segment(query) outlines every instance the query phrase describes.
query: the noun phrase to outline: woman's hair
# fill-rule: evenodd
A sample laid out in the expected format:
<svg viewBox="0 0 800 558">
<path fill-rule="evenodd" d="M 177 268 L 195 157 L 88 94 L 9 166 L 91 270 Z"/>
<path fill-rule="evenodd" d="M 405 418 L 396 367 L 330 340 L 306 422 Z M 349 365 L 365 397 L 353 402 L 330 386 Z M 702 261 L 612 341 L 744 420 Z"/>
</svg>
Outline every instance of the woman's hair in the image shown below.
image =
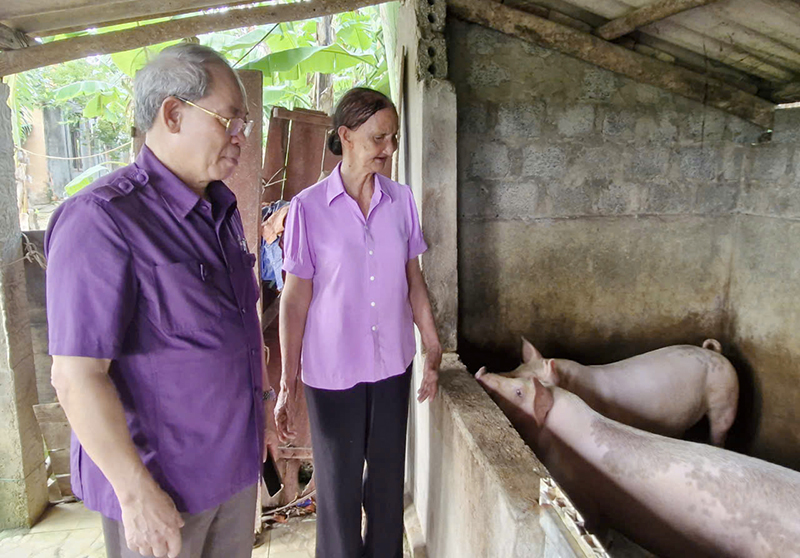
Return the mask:
<svg viewBox="0 0 800 558">
<path fill-rule="evenodd" d="M 390 108 L 396 111 L 394 104 L 387 96 L 377 91 L 366 88 L 353 88 L 346 93 L 337 105 L 333 118 L 333 129 L 329 134 L 327 145 L 330 151 L 336 155 L 342 155 L 342 144 L 338 132 L 339 127 L 344 126 L 352 130 L 356 130 L 371 117 L 381 110 Z"/>
</svg>

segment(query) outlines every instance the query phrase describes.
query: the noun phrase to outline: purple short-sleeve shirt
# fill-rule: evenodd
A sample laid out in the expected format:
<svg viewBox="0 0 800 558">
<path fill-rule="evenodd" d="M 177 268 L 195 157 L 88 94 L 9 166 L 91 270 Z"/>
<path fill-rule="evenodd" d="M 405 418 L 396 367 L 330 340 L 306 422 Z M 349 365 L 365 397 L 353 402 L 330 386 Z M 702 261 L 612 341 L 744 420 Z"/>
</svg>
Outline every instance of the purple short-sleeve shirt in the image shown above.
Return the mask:
<svg viewBox="0 0 800 558">
<path fill-rule="evenodd" d="M 300 278 L 312 280 L 313 292 L 305 327 L 302 354 L 302 380 L 310 387 L 342 391 L 362 382 L 374 382 L 404 373 L 415 353 L 413 316 L 409 298 L 406 264 L 427 250 L 420 227 L 417 209 L 410 188 L 376 174 L 372 199 L 366 219 L 356 201 L 345 192 L 339 164 L 327 178 L 293 197 L 287 218 L 284 242 L 284 270 Z"/>
<path fill-rule="evenodd" d="M 51 219 L 44 244 L 48 258 L 47 289 L 50 354 L 112 359 L 110 376 L 119 394 L 136 450 L 156 481 L 173 498 L 179 511 L 195 513 L 217 506 L 242 489 L 257 482 L 263 426 L 261 338 L 256 306 L 258 290 L 253 268 L 255 257 L 248 252 L 234 194 L 221 181 L 208 185 L 210 202 L 199 198 L 158 160 L 146 146 L 134 163 L 99 180 L 77 196 L 64 202 Z M 73 435 L 71 455 L 72 487 L 88 508 L 120 521 L 120 504 L 107 480 Z"/>
</svg>

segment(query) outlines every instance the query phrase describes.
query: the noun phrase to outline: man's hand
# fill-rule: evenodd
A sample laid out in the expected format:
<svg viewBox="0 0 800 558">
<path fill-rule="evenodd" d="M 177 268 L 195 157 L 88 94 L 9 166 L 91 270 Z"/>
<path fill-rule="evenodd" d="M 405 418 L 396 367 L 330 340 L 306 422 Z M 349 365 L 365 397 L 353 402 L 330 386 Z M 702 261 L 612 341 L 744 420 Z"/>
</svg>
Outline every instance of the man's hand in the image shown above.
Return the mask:
<svg viewBox="0 0 800 558">
<path fill-rule="evenodd" d="M 180 530 L 184 523 L 171 498 L 150 478 L 146 478 L 133 485 L 138 487 L 130 492 L 132 496 L 120 500 L 122 513 L 122 521 L 128 548 L 144 556 L 148 556 L 176 558 L 181 550 L 182 543 Z"/>
<path fill-rule="evenodd" d="M 282 386 L 275 406 L 274 415 L 279 439 L 281 443 L 286 443 L 296 437 L 296 432 L 292 430 L 291 417 L 291 405 L 290 400 L 292 396 L 284 386 Z"/>
<path fill-rule="evenodd" d="M 434 400 L 438 392 L 438 372 L 441 364 L 442 356 L 442 352 L 441 348 L 436 348 L 426 352 L 425 359 L 423 376 L 418 394 L 418 402 L 422 403 L 428 399 Z"/>
</svg>

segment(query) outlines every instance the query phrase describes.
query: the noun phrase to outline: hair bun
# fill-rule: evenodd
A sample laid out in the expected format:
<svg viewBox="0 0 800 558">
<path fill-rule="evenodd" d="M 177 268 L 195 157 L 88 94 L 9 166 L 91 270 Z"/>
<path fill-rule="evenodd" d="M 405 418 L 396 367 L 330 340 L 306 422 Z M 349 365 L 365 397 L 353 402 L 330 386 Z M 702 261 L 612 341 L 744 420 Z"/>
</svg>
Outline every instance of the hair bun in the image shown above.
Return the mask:
<svg viewBox="0 0 800 558">
<path fill-rule="evenodd" d="M 329 132 L 327 143 L 327 147 L 335 156 L 340 156 L 343 154 L 341 140 L 337 131 L 338 130 L 334 129 Z"/>
</svg>

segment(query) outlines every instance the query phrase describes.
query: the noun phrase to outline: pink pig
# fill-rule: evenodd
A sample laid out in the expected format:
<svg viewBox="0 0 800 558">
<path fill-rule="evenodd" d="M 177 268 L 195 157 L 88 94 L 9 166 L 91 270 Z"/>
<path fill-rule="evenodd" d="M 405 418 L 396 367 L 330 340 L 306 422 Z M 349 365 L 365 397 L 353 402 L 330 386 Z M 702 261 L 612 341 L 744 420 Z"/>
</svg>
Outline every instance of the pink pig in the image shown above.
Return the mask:
<svg viewBox="0 0 800 558">
<path fill-rule="evenodd" d="M 709 418 L 711 442 L 721 447 L 736 416 L 739 391 L 738 379 L 733 365 L 721 354 L 721 347 L 718 341 L 711 339 L 704 341 L 702 348 L 689 345 L 670 346 L 610 364 L 587 366 L 565 359 L 545 359 L 530 342 L 522 338 L 523 364 L 508 375 L 515 377 L 535 377 L 547 386 L 558 386 L 575 394 L 596 411 L 611 419 L 651 432 L 678 438 L 705 415 Z"/>
<path fill-rule="evenodd" d="M 505 413 L 529 445 L 587 518 L 616 529 L 647 549 L 665 557 L 725 557 L 758 558 L 800 556 L 800 473 L 786 468 L 719 448 L 665 437 L 639 430 L 602 416 L 573 394 L 559 387 L 545 387 L 535 378 L 490 374 L 481 369 L 475 377 Z"/>
</svg>

